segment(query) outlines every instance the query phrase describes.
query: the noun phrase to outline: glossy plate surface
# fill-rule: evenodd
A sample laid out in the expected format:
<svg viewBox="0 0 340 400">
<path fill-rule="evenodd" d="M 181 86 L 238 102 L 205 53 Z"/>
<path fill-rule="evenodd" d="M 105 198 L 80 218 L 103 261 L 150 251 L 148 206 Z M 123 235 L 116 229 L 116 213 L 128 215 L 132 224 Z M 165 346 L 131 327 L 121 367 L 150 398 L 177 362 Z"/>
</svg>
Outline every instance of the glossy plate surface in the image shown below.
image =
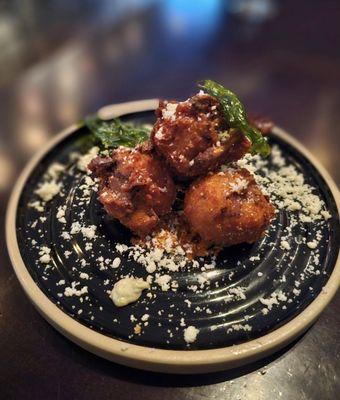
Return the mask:
<svg viewBox="0 0 340 400">
<path fill-rule="evenodd" d="M 270 135 L 270 143 L 279 147 L 287 163 L 292 164 L 304 175 L 305 180 L 325 203 L 333 217 L 325 222 L 299 223 L 287 234 L 292 216 L 298 213 L 280 210 L 264 238 L 254 245 L 241 245 L 226 249 L 218 256 L 216 268 L 202 272 L 200 268 L 190 266 L 170 275 L 178 284 L 177 292 L 161 290 L 160 285 L 152 284 L 153 299 L 148 298 L 145 291 L 138 302 L 122 308 L 115 308 L 108 294 L 117 280 L 129 274 L 145 278 L 148 274 L 143 266 L 116 251 L 116 243 L 129 244 L 130 233 L 119 224 L 107 218 L 96 198 L 94 190 L 85 200 L 81 188 L 85 178 L 68 159 L 71 152 L 79 151 L 86 128 L 77 128 L 54 144 L 27 172 L 11 202 L 7 223 L 9 246 L 14 266 L 20 262 L 39 290 L 39 295 L 49 299 L 51 308 L 61 311 L 60 317 L 66 325 L 60 327 L 60 320 L 37 304 L 27 282 L 23 283 L 25 289 L 43 314 L 69 337 L 90 350 L 116 361 L 144 368 L 171 371 L 170 362 L 165 355 L 177 354 L 178 365 L 184 363 L 178 358 L 188 354 L 187 363 L 197 366 L 192 371 L 202 372 L 219 369 L 245 362 L 250 355 L 240 351 L 254 348 L 248 344 L 260 344 L 252 358 L 284 345 L 288 338 L 267 347 L 264 340 L 287 328 L 289 338 L 307 328 L 335 292 L 339 279 L 339 269 L 336 263 L 338 254 L 339 228 L 336 200 L 324 177 L 311 161 L 277 132 Z M 55 162 L 66 164 L 68 169 L 61 177 L 64 196 L 57 196 L 47 203 L 43 214 L 26 205 L 37 200 L 34 192 L 49 166 Z M 61 232 L 71 230 L 71 224 L 78 220 L 82 226 L 97 225 L 97 239 L 90 240 L 80 233 L 71 235 L 66 241 Z M 219 355 L 217 359 L 200 363 L 194 356 L 208 349 L 235 349 L 234 357 Z M 141 112 L 124 116 L 126 120 L 144 123 L 153 123 L 153 112 Z M 111 352 L 98 347 L 86 332 L 90 331 L 112 341 Z M 64 296 L 64 289 L 79 281 L 78 289 L 87 286 L 88 296 Z M 184 340 L 184 328 L 191 325 L 200 330 L 196 341 L 189 346 Z M 39 261 L 42 245 L 51 249 L 51 269 Z M 288 326 L 305 311 L 304 323 L 296 331 Z M 57 219 L 58 207 L 66 205 L 65 224 Z M 319 307 L 307 318 L 308 307 L 322 297 Z M 268 307 L 266 300 L 272 298 L 273 293 L 283 293 L 280 299 Z M 320 237 L 317 251 L 306 244 L 316 237 Z M 123 261 L 118 269 L 109 267 L 117 256 Z M 149 362 L 138 355 L 137 351 L 148 351 Z M 209 283 L 199 288 L 202 278 L 208 275 Z M 141 325 L 142 334 L 134 334 L 136 323 Z M 267 168 L 271 171 L 277 168 L 269 159 Z M 144 314 L 150 315 L 146 324 L 140 320 Z M 289 242 L 289 248 L 282 249 L 282 240 Z M 72 329 L 68 325 L 71 319 L 78 322 Z M 178 368 L 178 372 L 187 372 L 184 366 Z M 333 273 L 330 288 L 325 288 Z M 201 261 L 201 266 L 210 261 L 206 259 Z M 315 266 L 315 254 L 319 260 Z"/>
</svg>

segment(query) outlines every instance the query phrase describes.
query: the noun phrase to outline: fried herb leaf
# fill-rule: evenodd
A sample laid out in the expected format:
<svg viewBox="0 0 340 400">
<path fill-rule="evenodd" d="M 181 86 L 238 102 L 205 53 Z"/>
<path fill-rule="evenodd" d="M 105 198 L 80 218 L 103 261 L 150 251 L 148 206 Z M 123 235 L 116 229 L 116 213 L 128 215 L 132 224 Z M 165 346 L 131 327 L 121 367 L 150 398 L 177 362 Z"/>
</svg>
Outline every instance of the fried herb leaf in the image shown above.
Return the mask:
<svg viewBox="0 0 340 400">
<path fill-rule="evenodd" d="M 86 125 L 97 139 L 103 146 L 105 148 L 115 148 L 120 146 L 129 147 L 134 147 L 143 142 L 149 138 L 149 130 L 142 127 L 137 127 L 129 123 L 125 123 L 117 118 L 111 121 L 104 121 L 97 117 L 90 117 L 85 120 Z"/>
<path fill-rule="evenodd" d="M 270 148 L 265 137 L 263 137 L 260 131 L 249 123 L 246 116 L 245 108 L 238 98 L 233 92 L 219 84 L 211 80 L 206 80 L 198 86 L 218 100 L 223 110 L 225 117 L 231 128 L 234 128 L 239 130 L 249 139 L 252 144 L 251 150 L 252 154 L 258 153 L 264 156 L 268 156 L 270 152 Z"/>
</svg>

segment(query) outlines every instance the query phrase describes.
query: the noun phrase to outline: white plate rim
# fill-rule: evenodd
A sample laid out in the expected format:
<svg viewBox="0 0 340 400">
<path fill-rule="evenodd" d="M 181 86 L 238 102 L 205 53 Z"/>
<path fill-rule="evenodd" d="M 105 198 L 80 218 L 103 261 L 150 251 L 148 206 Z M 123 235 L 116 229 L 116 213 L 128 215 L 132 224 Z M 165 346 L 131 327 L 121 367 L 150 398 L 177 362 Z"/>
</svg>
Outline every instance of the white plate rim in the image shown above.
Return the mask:
<svg viewBox="0 0 340 400">
<path fill-rule="evenodd" d="M 237 367 L 262 358 L 282 348 L 296 338 L 311 326 L 334 296 L 339 286 L 340 280 L 340 265 L 339 254 L 333 271 L 323 290 L 308 307 L 290 321 L 268 334 L 245 343 L 216 349 L 200 350 L 174 350 L 156 349 L 128 343 L 108 337 L 85 326 L 78 322 L 58 308 L 38 287 L 27 270 L 19 250 L 16 233 L 16 215 L 19 198 L 26 182 L 33 170 L 40 161 L 52 148 L 78 128 L 80 124 L 74 124 L 58 134 L 43 147 L 28 163 L 23 170 L 14 187 L 8 204 L 6 216 L 6 238 L 9 255 L 16 275 L 22 287 L 33 304 L 43 317 L 61 333 L 69 339 L 83 348 L 106 359 L 128 366 L 152 371 L 181 374 L 214 372 Z M 272 133 L 293 146 L 305 156 L 316 168 L 326 182 L 334 197 L 339 211 L 340 205 L 340 196 L 336 185 L 326 170 L 314 156 L 299 142 L 279 127 L 275 127 Z M 118 116 L 134 112 L 138 112 L 156 109 L 158 102 L 157 98 L 113 105 L 105 107 L 106 115 Z"/>
</svg>

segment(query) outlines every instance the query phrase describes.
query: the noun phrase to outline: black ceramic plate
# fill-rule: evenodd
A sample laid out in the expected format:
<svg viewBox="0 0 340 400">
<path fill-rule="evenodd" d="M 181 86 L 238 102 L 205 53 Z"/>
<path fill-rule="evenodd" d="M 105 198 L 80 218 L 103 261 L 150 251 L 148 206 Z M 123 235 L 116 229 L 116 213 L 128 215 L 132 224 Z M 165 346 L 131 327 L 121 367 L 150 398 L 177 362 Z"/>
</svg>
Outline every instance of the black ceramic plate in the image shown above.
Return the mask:
<svg viewBox="0 0 340 400">
<path fill-rule="evenodd" d="M 155 349 L 182 350 L 192 353 L 196 350 L 220 349 L 252 342 L 279 330 L 303 312 L 324 289 L 335 269 L 338 254 L 339 226 L 336 202 L 325 179 L 312 163 L 294 146 L 274 133 L 269 136 L 270 145 L 280 149 L 287 165 L 293 165 L 311 187 L 313 193 L 323 201 L 332 218 L 308 222 L 301 221 L 290 228 L 292 218 L 298 218 L 300 211 L 289 211 L 284 208 L 280 209 L 263 239 L 252 245 L 241 245 L 227 248 L 218 255 L 215 268 L 206 271 L 210 281 L 200 289 L 193 291 L 192 286 L 200 286 L 204 272 L 198 267 L 189 266 L 177 272 L 162 271 L 178 282 L 178 291 L 162 291 L 159 285 L 152 283 L 150 292 L 154 295 L 150 300 L 145 291 L 137 302 L 121 308 L 115 307 L 108 294 L 117 280 L 129 274 L 144 278 L 148 275 L 144 267 L 116 251 L 116 243 L 130 244 L 130 233 L 117 222 L 108 218 L 97 200 L 95 190 L 84 200 L 81 188 L 86 175 L 76 170 L 75 164 L 69 161 L 70 153 L 84 151 L 84 136 L 88 134 L 86 128 L 82 127 L 62 139 L 46 153 L 30 172 L 22 187 L 15 212 L 15 226 L 17 242 L 21 258 L 30 276 L 43 294 L 65 314 L 91 330 L 119 341 Z M 27 205 L 37 200 L 35 191 L 49 166 L 56 162 L 67 165 L 67 169 L 61 176 L 63 196 L 58 195 L 46 204 L 44 213 Z M 70 232 L 73 221 L 79 221 L 82 226 L 95 225 L 97 237 L 91 240 L 78 233 L 71 235 L 69 240 L 64 238 L 63 231 Z M 126 115 L 123 119 L 139 123 L 152 123 L 154 119 L 153 112 L 143 112 Z M 88 295 L 66 297 L 63 291 L 75 281 L 79 282 L 78 289 L 87 286 Z M 189 345 L 184 341 L 184 329 L 189 326 L 195 326 L 199 331 L 196 341 Z M 51 249 L 49 267 L 40 261 L 42 245 Z M 65 223 L 61 223 L 56 216 L 60 205 L 66 205 Z M 259 174 L 277 170 L 278 166 L 269 158 L 265 169 Z M 109 267 L 116 256 L 122 261 L 118 269 Z M 139 323 L 143 333 L 135 335 L 134 328 Z M 149 315 L 147 323 L 140 320 L 145 313 Z M 317 237 L 317 248 L 310 244 Z M 199 260 L 201 266 L 211 260 Z"/>
</svg>

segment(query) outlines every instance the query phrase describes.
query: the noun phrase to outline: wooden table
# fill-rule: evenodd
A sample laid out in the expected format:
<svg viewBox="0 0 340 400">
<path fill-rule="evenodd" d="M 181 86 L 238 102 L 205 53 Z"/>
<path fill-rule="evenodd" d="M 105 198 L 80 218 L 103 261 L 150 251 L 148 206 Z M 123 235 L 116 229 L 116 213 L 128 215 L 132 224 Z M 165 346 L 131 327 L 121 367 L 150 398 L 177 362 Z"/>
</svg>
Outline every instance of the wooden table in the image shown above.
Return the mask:
<svg viewBox="0 0 340 400">
<path fill-rule="evenodd" d="M 340 8 L 337 1 L 260 1 L 248 1 L 242 9 L 242 2 L 209 0 L 96 2 L 88 0 L 65 2 L 55 0 L 0 3 L 0 221 L 4 221 L 5 208 L 10 190 L 21 168 L 31 155 L 56 132 L 106 104 L 150 97 L 186 98 L 196 90 L 196 81 L 208 77 L 219 81 L 236 91 L 252 111 L 267 115 L 298 138 L 319 158 L 336 180 L 340 181 L 339 147 L 340 69 Z M 7 256 L 2 227 L 0 240 L 0 399 L 204 399 L 336 399 L 340 390 L 340 294 L 336 296 L 317 323 L 302 337 L 282 352 L 258 363 L 233 371 L 203 376 L 171 376 L 143 372 L 119 366 L 95 357 L 74 345 L 59 334 L 39 316 L 20 288 Z"/>
</svg>

